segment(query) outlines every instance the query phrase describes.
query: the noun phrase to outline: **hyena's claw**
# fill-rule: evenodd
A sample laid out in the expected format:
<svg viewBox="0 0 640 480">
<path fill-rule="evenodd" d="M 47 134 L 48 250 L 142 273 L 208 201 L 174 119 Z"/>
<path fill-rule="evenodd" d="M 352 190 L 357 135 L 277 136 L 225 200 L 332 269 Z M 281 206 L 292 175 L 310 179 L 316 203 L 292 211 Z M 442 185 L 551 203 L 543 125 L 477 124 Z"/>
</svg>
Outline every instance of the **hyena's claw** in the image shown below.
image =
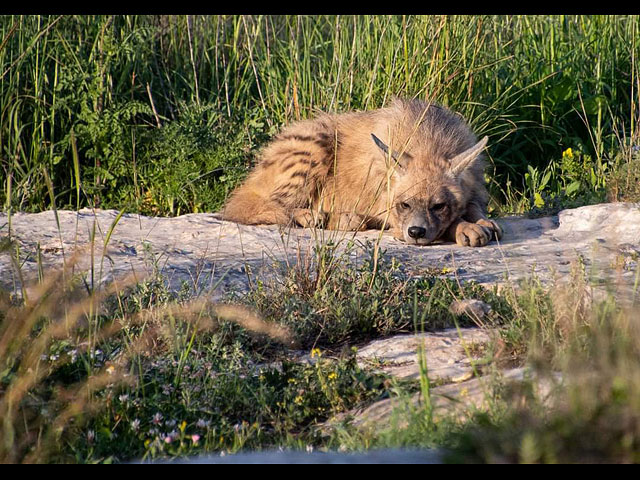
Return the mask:
<svg viewBox="0 0 640 480">
<path fill-rule="evenodd" d="M 456 229 L 456 243 L 461 246 L 478 247 L 486 245 L 491 239 L 493 235 L 493 229 L 478 222 L 479 223 L 460 222 Z"/>
<path fill-rule="evenodd" d="M 492 232 L 491 239 L 501 240 L 503 235 L 503 231 L 499 224 L 493 220 L 487 219 L 479 219 L 476 223 L 483 226 L 488 228 Z"/>
</svg>

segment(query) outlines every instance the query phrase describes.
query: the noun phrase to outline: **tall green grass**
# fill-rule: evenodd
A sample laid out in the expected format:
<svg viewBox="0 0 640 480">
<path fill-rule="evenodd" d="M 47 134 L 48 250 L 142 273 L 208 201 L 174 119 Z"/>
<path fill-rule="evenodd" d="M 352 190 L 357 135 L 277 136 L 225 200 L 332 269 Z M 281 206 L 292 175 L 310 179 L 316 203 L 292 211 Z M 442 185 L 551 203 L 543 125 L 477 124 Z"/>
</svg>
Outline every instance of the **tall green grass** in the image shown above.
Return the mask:
<svg viewBox="0 0 640 480">
<path fill-rule="evenodd" d="M 255 149 L 283 124 L 318 112 L 378 108 L 394 95 L 428 98 L 441 102 L 465 115 L 480 134 L 490 135 L 494 195 L 510 209 L 524 196 L 535 193 L 523 178 L 529 167 L 541 170 L 560 163 L 561 153 L 569 147 L 612 169 L 619 151 L 637 144 L 638 84 L 638 16 L 6 16 L 0 17 L 0 136 L 3 188 L 0 199 L 6 208 L 34 211 L 50 207 L 44 171 L 48 172 L 56 192 L 57 207 L 98 206 L 162 214 L 173 214 L 216 209 L 250 166 Z M 78 193 L 72 153 L 73 136 L 77 143 L 82 190 Z M 587 183 L 580 185 L 582 192 L 593 187 Z"/>
</svg>

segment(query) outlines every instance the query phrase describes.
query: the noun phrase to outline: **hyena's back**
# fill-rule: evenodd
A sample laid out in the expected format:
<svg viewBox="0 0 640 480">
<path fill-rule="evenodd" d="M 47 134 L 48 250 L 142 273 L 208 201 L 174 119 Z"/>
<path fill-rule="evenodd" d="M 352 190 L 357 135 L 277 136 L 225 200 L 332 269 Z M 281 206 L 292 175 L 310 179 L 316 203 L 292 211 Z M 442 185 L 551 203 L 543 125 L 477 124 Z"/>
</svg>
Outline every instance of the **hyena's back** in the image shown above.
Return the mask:
<svg viewBox="0 0 640 480">
<path fill-rule="evenodd" d="M 317 199 L 327 178 L 331 173 L 334 164 L 337 135 L 335 118 L 325 115 L 313 120 L 304 121 L 293 124 L 281 132 L 262 152 L 259 162 L 243 184 L 233 192 L 223 211 L 223 219 L 245 224 L 288 224 L 295 215 L 295 209 L 307 208 Z"/>
</svg>

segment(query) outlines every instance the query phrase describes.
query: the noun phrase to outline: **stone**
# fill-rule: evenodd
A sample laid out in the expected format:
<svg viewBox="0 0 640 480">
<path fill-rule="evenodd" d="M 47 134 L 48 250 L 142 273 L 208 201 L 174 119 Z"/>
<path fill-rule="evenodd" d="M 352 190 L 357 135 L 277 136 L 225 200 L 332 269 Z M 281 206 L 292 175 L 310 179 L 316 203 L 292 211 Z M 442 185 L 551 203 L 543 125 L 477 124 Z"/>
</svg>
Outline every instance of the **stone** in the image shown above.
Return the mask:
<svg viewBox="0 0 640 480">
<path fill-rule="evenodd" d="M 38 249 L 44 268 L 61 266 L 77 253 L 76 271 L 90 271 L 91 252 L 96 260 L 94 275 L 111 278 L 129 275 L 134 272 L 141 278 L 152 273 L 155 268 L 165 275 L 171 287 L 177 289 L 185 282 L 199 291 L 209 291 L 215 299 L 229 290 L 246 290 L 251 275 L 273 275 L 273 265 L 295 262 L 301 256 L 310 255 L 318 241 L 331 241 L 342 246 L 353 240 L 359 244 L 376 242 L 388 257 L 396 258 L 413 274 L 419 275 L 436 271 L 461 281 L 473 280 L 479 283 L 490 285 L 514 282 L 535 273 L 544 281 L 569 275 L 572 262 L 580 259 L 589 264 L 589 271 L 602 283 L 614 278 L 620 291 L 631 293 L 640 249 L 640 206 L 630 203 L 613 203 L 588 206 L 562 211 L 556 216 L 540 218 L 506 217 L 498 220 L 504 231 L 503 240 L 480 248 L 463 247 L 442 241 L 425 247 L 406 245 L 384 231 L 348 232 L 262 226 L 239 225 L 221 220 L 218 213 L 191 214 L 173 218 L 154 218 L 105 210 L 58 211 L 59 231 L 54 212 L 50 211 L 35 214 L 17 213 L 8 218 L 6 213 L 0 214 L 0 236 L 10 235 L 20 250 L 23 278 L 30 282 L 38 276 Z M 19 290 L 20 278 L 6 254 L 0 257 L 0 286 Z"/>
<path fill-rule="evenodd" d="M 475 412 L 488 410 L 495 396 L 506 387 L 514 388 L 527 383 L 533 387 L 533 395 L 544 404 L 550 401 L 552 392 L 562 384 L 562 378 L 556 374 L 544 378 L 524 368 L 516 368 L 501 372 L 497 375 L 486 375 L 461 382 L 437 386 L 430 389 L 430 396 L 433 420 L 438 421 L 446 417 L 455 417 L 462 419 Z M 420 392 L 405 398 L 386 398 L 362 409 L 357 409 L 338 415 L 323 425 L 325 432 L 338 424 L 346 422 L 362 431 L 381 431 L 390 427 L 405 428 L 410 415 L 403 415 L 424 406 L 424 399 Z"/>
<path fill-rule="evenodd" d="M 419 347 L 423 348 L 428 379 L 433 382 L 448 382 L 471 375 L 474 371 L 476 358 L 472 353 L 478 350 L 472 347 L 489 342 L 490 336 L 485 330 L 477 328 L 462 328 L 458 330 L 453 328 L 435 332 L 398 335 L 374 341 L 359 350 L 356 357 L 361 368 L 368 368 L 380 373 L 384 373 L 400 379 L 419 379 L 421 374 Z"/>
<path fill-rule="evenodd" d="M 491 306 L 484 302 L 474 299 L 464 299 L 452 302 L 449 309 L 453 314 L 459 316 L 466 315 L 477 321 L 482 321 L 485 317 L 485 316 L 491 312 Z"/>
</svg>

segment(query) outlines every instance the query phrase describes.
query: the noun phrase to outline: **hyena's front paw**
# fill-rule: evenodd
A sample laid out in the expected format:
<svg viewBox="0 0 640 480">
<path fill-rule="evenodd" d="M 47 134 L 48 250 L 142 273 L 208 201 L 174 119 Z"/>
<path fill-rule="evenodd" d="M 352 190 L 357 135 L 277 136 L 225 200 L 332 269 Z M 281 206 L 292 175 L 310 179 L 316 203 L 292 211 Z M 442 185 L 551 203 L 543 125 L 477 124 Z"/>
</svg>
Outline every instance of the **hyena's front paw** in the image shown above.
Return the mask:
<svg viewBox="0 0 640 480">
<path fill-rule="evenodd" d="M 503 236 L 503 232 L 502 228 L 498 224 L 498 223 L 492 220 L 488 219 L 479 219 L 476 223 L 483 226 L 489 228 L 493 232 L 492 239 L 501 240 Z"/>
<path fill-rule="evenodd" d="M 455 234 L 456 244 L 463 246 L 478 247 L 486 245 L 492 238 L 494 234 L 493 226 L 488 226 L 483 222 L 490 222 L 481 220 L 476 223 L 472 223 L 461 221 L 456 227 Z"/>
<path fill-rule="evenodd" d="M 334 230 L 351 231 L 359 231 L 366 230 L 367 226 L 364 216 L 354 213 L 342 213 L 338 214 L 334 214 L 331 219 L 330 225 L 330 229 Z"/>
<path fill-rule="evenodd" d="M 324 214 L 308 209 L 301 208 L 297 208 L 293 210 L 292 215 L 293 219 L 298 226 L 305 228 L 323 228 L 325 221 Z"/>
</svg>

